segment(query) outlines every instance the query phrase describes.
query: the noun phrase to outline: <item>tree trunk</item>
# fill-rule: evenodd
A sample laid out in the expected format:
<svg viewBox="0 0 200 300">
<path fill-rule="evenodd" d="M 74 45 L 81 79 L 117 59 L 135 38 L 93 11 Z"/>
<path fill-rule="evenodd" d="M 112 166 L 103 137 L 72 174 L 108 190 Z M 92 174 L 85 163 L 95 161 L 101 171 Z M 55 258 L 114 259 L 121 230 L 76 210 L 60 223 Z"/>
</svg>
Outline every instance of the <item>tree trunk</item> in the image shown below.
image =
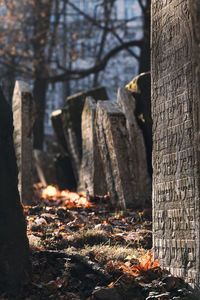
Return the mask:
<svg viewBox="0 0 200 300">
<path fill-rule="evenodd" d="M 35 104 L 36 116 L 34 127 L 34 149 L 38 149 L 41 150 L 43 149 L 44 133 L 44 124 L 45 108 L 47 84 L 46 80 L 42 79 L 36 79 L 34 83 L 34 87 L 33 91 Z"/>
<path fill-rule="evenodd" d="M 143 39 L 143 44 L 141 48 L 141 50 L 139 62 L 139 74 L 141 73 L 150 71 L 150 30 L 150 13 L 151 1 L 149 0 L 147 0 L 146 6 L 144 8 L 143 14 L 144 18 L 143 29 L 144 34 Z"/>
<path fill-rule="evenodd" d="M 44 131 L 45 100 L 46 92 L 48 85 L 46 79 L 48 75 L 48 65 L 46 59 L 46 48 L 47 42 L 50 23 L 50 19 L 52 10 L 53 1 L 51 0 L 46 1 L 42 0 L 37 0 L 37 4 L 33 5 L 33 16 L 34 32 L 32 40 L 33 53 L 34 78 L 35 79 L 33 92 L 36 106 L 36 118 L 34 128 L 34 148 L 41 150 L 43 149 Z"/>
</svg>

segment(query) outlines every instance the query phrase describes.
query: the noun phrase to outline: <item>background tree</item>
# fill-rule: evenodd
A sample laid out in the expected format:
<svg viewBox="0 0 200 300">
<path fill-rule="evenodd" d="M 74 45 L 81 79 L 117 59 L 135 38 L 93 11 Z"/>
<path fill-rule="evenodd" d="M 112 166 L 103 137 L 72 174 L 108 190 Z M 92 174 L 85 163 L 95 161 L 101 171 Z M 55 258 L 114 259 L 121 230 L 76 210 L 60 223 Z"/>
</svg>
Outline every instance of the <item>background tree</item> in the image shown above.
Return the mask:
<svg viewBox="0 0 200 300">
<path fill-rule="evenodd" d="M 63 82 L 65 87 L 65 94 L 68 95 L 72 92 L 76 91 L 76 87 L 84 84 L 88 88 L 92 86 L 97 86 L 99 82 L 103 82 L 104 72 L 102 72 L 113 58 L 117 61 L 117 55 L 122 51 L 126 51 L 135 59 L 139 61 L 139 71 L 145 71 L 149 70 L 150 55 L 149 38 L 150 0 L 144 1 L 138 0 L 141 10 L 141 14 L 131 19 L 121 19 L 117 18 L 116 6 L 118 0 L 96 0 L 88 2 L 83 2 L 85 6 L 80 7 L 78 4 L 82 1 L 62 0 L 0 0 L 1 8 L 1 20 L 0 57 L 1 76 L 3 83 L 6 80 L 8 88 L 12 89 L 15 79 L 27 80 L 33 85 L 33 89 L 36 106 L 36 121 L 34 131 L 34 148 L 42 149 L 43 142 L 45 105 L 46 101 L 46 95 L 49 84 L 55 84 L 59 82 Z M 144 34 L 139 40 L 136 36 L 138 21 L 141 17 L 143 20 Z M 127 39 L 126 32 L 129 28 L 129 23 L 137 25 Z M 85 5 L 90 5 L 90 9 Z M 83 63 L 86 56 L 85 65 Z"/>
<path fill-rule="evenodd" d="M 151 4 L 151 0 L 146 0 L 145 2 L 141 0 L 138 0 L 138 2 L 142 10 L 143 20 L 143 37 L 142 42 L 140 55 L 139 62 L 139 73 L 151 71 L 150 70 L 150 26 L 151 19 L 150 18 Z"/>
</svg>

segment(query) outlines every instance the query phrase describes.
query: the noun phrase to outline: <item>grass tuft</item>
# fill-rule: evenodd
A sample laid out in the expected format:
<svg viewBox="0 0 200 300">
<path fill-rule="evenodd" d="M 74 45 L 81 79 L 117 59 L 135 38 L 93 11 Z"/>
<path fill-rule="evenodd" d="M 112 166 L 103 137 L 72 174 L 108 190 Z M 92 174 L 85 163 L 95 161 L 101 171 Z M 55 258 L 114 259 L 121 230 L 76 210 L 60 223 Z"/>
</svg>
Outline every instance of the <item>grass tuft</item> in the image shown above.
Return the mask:
<svg viewBox="0 0 200 300">
<path fill-rule="evenodd" d="M 92 246 L 95 245 L 107 243 L 109 239 L 108 233 L 106 231 L 97 229 L 98 230 L 93 229 L 89 229 L 85 230 L 83 229 L 69 237 L 68 240 L 69 247 L 70 246 L 77 248 L 82 248 L 86 245 Z"/>
</svg>

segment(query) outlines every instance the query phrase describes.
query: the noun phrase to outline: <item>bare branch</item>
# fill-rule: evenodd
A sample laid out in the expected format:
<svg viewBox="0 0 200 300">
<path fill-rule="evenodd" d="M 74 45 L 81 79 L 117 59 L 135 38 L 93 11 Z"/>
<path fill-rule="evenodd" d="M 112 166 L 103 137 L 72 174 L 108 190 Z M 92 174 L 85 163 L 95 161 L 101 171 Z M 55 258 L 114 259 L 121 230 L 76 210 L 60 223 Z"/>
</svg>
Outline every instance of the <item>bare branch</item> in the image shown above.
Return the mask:
<svg viewBox="0 0 200 300">
<path fill-rule="evenodd" d="M 80 9 L 75 5 L 72 2 L 68 1 L 68 4 L 75 10 L 83 16 L 94 25 L 103 30 L 106 34 L 109 32 L 114 36 L 116 37 L 118 41 L 122 44 L 124 43 L 122 39 L 120 37 L 116 32 L 116 29 L 121 27 L 122 26 L 121 24 L 116 27 L 116 28 L 112 26 L 111 27 L 107 26 L 109 25 L 109 22 L 107 22 L 105 26 L 104 26 L 94 18 L 93 18 Z M 139 59 L 139 58 L 131 49 L 127 48 L 127 50 L 131 55 L 137 59 Z M 137 17 L 134 17 L 134 18 L 127 20 L 123 20 L 123 24 L 124 22 L 127 23 L 133 21 L 134 21 L 139 18 Z M 113 1 L 112 5 L 113 5 L 115 1 Z M 138 17 L 140 18 L 142 17 Z M 97 60 L 98 62 L 98 59 Z"/>
<path fill-rule="evenodd" d="M 135 41 L 130 41 L 122 44 L 114 48 L 107 53 L 101 61 L 94 65 L 94 66 L 87 69 L 80 69 L 72 70 L 66 69 L 64 73 L 46 78 L 47 81 L 52 82 L 59 82 L 71 79 L 76 80 L 86 77 L 91 74 L 95 74 L 99 72 L 105 68 L 109 60 L 115 55 L 122 50 L 127 48 L 130 47 L 136 46 L 137 47 L 141 47 L 143 42 L 139 40 L 133 40 Z"/>
<path fill-rule="evenodd" d="M 143 13 L 144 15 L 145 13 L 145 7 L 142 0 L 138 0 L 138 4 L 139 4 Z"/>
</svg>

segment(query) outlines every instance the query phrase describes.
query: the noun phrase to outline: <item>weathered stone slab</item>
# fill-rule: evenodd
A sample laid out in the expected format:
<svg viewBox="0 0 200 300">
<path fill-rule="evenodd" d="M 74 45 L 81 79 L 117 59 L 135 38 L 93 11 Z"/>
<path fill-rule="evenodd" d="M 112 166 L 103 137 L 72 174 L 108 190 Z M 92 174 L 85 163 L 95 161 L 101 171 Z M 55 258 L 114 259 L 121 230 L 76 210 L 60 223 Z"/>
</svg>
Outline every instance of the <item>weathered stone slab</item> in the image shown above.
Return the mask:
<svg viewBox="0 0 200 300">
<path fill-rule="evenodd" d="M 33 102 L 33 96 L 30 88 L 28 84 L 22 81 L 16 81 L 15 87 L 13 95 L 12 106 L 13 112 L 14 134 L 14 143 L 17 160 L 17 163 L 19 172 L 18 176 L 19 182 L 18 186 L 22 203 L 27 205 L 32 203 L 33 191 L 32 171 L 33 165 L 33 119 L 34 115 Z"/>
<path fill-rule="evenodd" d="M 18 189 L 18 177 L 16 159 L 13 142 L 13 121 L 11 108 L 6 101 L 0 88 L 0 290 L 2 295 L 4 291 L 14 294 L 19 294 L 20 285 L 26 282 L 28 276 L 30 275 L 29 248 L 28 240 L 26 234 L 26 224 L 20 199 Z"/>
<path fill-rule="evenodd" d="M 61 147 L 61 149 L 63 153 L 68 154 L 67 143 L 65 139 L 64 131 L 63 129 L 62 114 L 62 110 L 60 109 L 55 111 L 51 114 L 51 119 L 55 134 L 58 142 Z"/>
<path fill-rule="evenodd" d="M 199 0 L 170 0 L 166 1 L 152 0 L 152 108 L 153 130 L 153 240 L 155 258 L 159 258 L 161 266 L 170 270 L 173 274 L 185 277 L 190 284 L 200 286 L 200 243 L 199 239 L 200 233 L 200 214 L 199 203 L 200 195 L 199 182 L 200 178 L 199 153 L 199 123 L 200 101 L 200 33 L 200 21 L 199 17 L 200 5 Z"/>
<path fill-rule="evenodd" d="M 73 171 L 70 157 L 68 155 L 58 154 L 57 154 L 54 160 L 55 167 L 56 173 L 57 186 L 58 186 L 60 190 L 64 190 L 67 189 L 71 191 L 76 191 L 77 189 L 77 184 L 74 175 Z"/>
<path fill-rule="evenodd" d="M 105 101 L 98 101 L 97 105 L 96 118 L 96 128 L 97 136 L 100 152 L 102 158 L 108 192 L 110 195 L 112 203 L 116 206 L 126 209 L 127 206 L 134 206 L 134 197 L 132 191 L 132 183 L 129 166 L 130 167 L 129 161 L 130 163 L 129 150 L 128 152 L 129 145 L 128 134 L 126 126 L 126 120 L 125 116 L 119 106 L 115 102 Z"/>
<path fill-rule="evenodd" d="M 126 127 L 127 127 L 130 146 L 128 150 L 131 159 L 129 163 L 130 165 L 131 174 L 133 185 L 133 195 L 136 202 L 138 206 L 143 204 L 151 199 L 151 178 L 148 172 L 146 150 L 144 140 L 143 133 L 138 125 L 135 114 L 136 105 L 136 101 L 129 91 L 124 88 L 120 88 L 118 91 L 118 96 L 117 101 L 120 106 L 126 117 Z"/>
<path fill-rule="evenodd" d="M 104 172 L 101 158 L 97 141 L 95 123 L 96 108 L 96 104 L 95 100 L 91 97 L 87 97 L 85 103 L 82 114 L 82 156 L 80 172 L 79 177 L 79 191 L 85 191 L 89 195 L 106 195 L 107 191 Z"/>
<path fill-rule="evenodd" d="M 91 90 L 77 94 L 67 98 L 64 109 L 62 111 L 62 121 L 65 138 L 70 156 L 72 160 L 72 164 L 74 172 L 75 177 L 78 183 L 79 172 L 81 165 L 82 150 L 81 129 L 81 117 L 86 97 L 89 96 L 93 97 L 96 101 L 101 100 L 108 99 L 105 88 L 96 88 Z"/>
</svg>

